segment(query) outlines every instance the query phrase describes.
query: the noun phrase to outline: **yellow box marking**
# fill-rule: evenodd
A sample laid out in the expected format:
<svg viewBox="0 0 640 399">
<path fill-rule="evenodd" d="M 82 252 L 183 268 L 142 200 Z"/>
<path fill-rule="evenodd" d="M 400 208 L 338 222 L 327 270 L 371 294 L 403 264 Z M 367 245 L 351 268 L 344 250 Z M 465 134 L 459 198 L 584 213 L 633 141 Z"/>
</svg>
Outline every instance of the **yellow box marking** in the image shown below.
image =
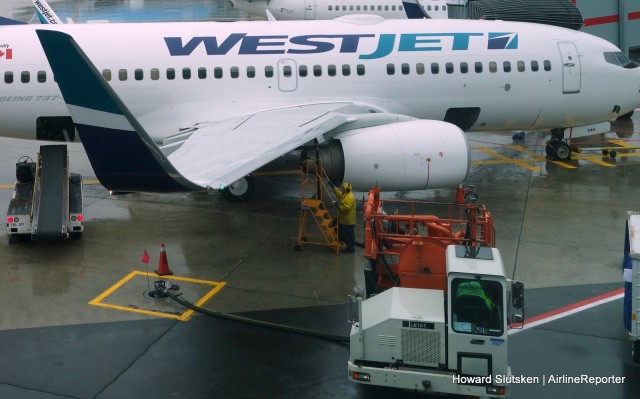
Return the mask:
<svg viewBox="0 0 640 399">
<path fill-rule="evenodd" d="M 88 303 L 91 305 L 148 315 L 176 319 L 182 321 L 189 321 L 195 310 L 189 309 L 179 315 L 164 312 L 133 308 L 105 303 L 101 302 L 136 276 L 150 277 L 187 282 L 196 284 L 200 284 L 213 286 L 214 287 L 195 303 L 196 306 L 200 306 L 205 303 L 221 290 L 227 284 L 224 282 L 219 282 L 175 276 L 160 276 L 154 273 L 150 273 L 134 270 Z"/>
</svg>

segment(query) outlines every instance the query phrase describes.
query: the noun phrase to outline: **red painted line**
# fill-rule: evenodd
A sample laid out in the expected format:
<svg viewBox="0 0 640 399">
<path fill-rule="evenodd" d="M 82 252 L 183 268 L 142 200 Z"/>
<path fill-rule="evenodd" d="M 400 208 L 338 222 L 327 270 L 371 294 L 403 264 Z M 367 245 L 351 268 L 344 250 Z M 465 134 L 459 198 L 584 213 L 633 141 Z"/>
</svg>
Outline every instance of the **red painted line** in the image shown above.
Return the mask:
<svg viewBox="0 0 640 399">
<path fill-rule="evenodd" d="M 619 21 L 619 16 L 617 15 L 609 15 L 611 16 L 606 16 L 590 18 L 584 19 L 584 26 L 586 27 L 590 26 L 601 25 L 611 23 L 618 23 Z"/>
<path fill-rule="evenodd" d="M 570 311 L 583 306 L 588 305 L 601 300 L 610 298 L 617 295 L 624 293 L 624 288 L 620 288 L 613 291 L 590 298 L 569 305 L 538 315 L 532 317 L 525 320 L 525 324 L 530 323 L 551 317 L 552 317 L 565 312 Z"/>
<path fill-rule="evenodd" d="M 640 19 L 640 11 L 636 12 L 632 12 L 628 14 L 628 18 L 629 20 L 633 20 Z"/>
</svg>

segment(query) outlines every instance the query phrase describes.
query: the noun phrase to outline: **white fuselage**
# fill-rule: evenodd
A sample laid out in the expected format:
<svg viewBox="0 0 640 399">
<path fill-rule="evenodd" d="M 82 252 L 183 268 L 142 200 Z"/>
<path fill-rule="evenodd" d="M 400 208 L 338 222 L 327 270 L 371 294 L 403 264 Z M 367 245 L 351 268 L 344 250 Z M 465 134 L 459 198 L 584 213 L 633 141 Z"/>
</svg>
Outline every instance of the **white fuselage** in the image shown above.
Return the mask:
<svg viewBox="0 0 640 399">
<path fill-rule="evenodd" d="M 380 111 L 436 120 L 462 119 L 468 130 L 508 130 L 581 126 L 610 119 L 640 107 L 640 68 L 626 69 L 605 60 L 604 54 L 620 52 L 613 44 L 588 34 L 550 26 L 496 21 L 428 20 L 383 20 L 369 16 L 352 16 L 333 21 L 198 23 L 99 24 L 43 26 L 24 25 L 0 26 L 0 135 L 34 139 L 38 117 L 69 116 L 34 29 L 54 29 L 69 33 L 103 74 L 131 111 L 157 140 L 197 123 L 298 104 L 343 101 L 365 104 Z"/>
</svg>

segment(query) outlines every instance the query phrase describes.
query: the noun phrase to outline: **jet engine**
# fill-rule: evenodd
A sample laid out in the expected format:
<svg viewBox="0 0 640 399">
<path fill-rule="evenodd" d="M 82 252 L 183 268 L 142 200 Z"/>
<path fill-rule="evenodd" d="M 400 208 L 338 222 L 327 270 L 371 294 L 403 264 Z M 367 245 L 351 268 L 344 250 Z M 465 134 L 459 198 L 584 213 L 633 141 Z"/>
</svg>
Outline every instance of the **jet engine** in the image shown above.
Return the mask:
<svg viewBox="0 0 640 399">
<path fill-rule="evenodd" d="M 470 150 L 463 131 L 453 124 L 439 121 L 425 120 L 408 121 L 350 130 L 336 134 L 333 139 L 319 149 L 319 157 L 326 172 L 331 180 L 335 182 L 347 181 L 352 184 L 354 190 L 365 191 L 377 185 L 384 191 L 403 191 L 456 186 L 466 178 L 470 168 Z"/>
</svg>

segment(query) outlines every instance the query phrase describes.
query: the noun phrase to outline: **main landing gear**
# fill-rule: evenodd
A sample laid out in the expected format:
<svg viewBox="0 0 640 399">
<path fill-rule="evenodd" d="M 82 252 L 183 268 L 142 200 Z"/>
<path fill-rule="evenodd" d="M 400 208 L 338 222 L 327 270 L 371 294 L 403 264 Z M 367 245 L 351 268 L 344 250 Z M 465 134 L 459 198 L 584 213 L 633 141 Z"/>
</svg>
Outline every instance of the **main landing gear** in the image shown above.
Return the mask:
<svg viewBox="0 0 640 399">
<path fill-rule="evenodd" d="M 571 149 L 569 145 L 564 140 L 564 131 L 563 127 L 558 129 L 552 129 L 551 131 L 552 137 L 546 144 L 545 150 L 547 155 L 552 158 L 563 161 L 571 159 Z"/>
<path fill-rule="evenodd" d="M 254 179 L 251 175 L 247 175 L 227 187 L 224 188 L 221 192 L 225 199 L 229 201 L 235 202 L 239 202 L 243 201 L 247 199 L 252 195 L 255 185 Z"/>
</svg>

